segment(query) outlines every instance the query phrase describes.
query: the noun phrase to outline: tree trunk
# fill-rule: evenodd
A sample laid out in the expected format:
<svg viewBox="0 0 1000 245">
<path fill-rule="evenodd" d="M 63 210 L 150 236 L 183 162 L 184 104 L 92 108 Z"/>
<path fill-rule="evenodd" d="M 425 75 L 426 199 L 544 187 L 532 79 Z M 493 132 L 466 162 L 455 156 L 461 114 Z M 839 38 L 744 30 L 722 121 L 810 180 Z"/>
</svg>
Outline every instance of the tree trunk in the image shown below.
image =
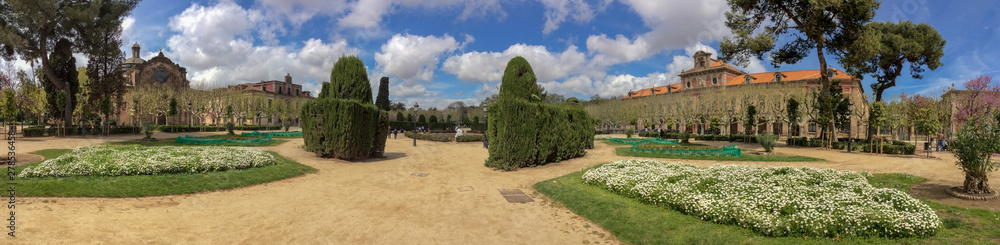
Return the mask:
<svg viewBox="0 0 1000 245">
<path fill-rule="evenodd" d="M 963 191 L 969 194 L 993 194 L 993 190 L 989 189 L 988 178 L 984 176 L 976 176 L 970 173 L 966 173 L 966 177 L 964 182 Z"/>
</svg>

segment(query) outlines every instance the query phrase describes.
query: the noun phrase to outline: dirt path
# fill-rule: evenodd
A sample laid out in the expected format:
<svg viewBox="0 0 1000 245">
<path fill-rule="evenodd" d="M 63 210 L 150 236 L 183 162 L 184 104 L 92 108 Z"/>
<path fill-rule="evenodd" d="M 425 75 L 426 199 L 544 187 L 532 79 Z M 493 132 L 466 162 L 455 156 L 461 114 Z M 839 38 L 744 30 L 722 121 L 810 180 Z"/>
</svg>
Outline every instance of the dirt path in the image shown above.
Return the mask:
<svg viewBox="0 0 1000 245">
<path fill-rule="evenodd" d="M 322 159 L 301 149 L 302 139 L 292 140 L 281 145 L 263 149 L 275 151 L 288 158 L 316 168 L 319 172 L 290 179 L 226 191 L 159 197 L 115 199 L 89 198 L 21 198 L 18 207 L 18 243 L 33 244 L 69 243 L 190 243 L 199 244 L 264 243 L 345 244 L 547 244 L 616 243 L 603 229 L 563 208 L 548 202 L 531 187 L 534 183 L 563 175 L 602 163 L 626 158 L 614 155 L 614 147 L 600 143 L 584 157 L 515 172 L 496 172 L 482 166 L 488 152 L 478 143 L 445 143 L 421 141 L 414 147 L 410 138 L 401 137 L 387 141 L 386 159 L 357 162 Z M 912 157 L 890 157 L 803 148 L 779 147 L 777 152 L 823 158 L 833 161 L 820 163 L 738 163 L 750 165 L 781 165 L 908 173 L 932 179 L 929 184 L 958 185 L 962 172 L 946 159 L 927 159 Z M 131 136 L 96 139 L 74 138 L 37 141 L 19 141 L 19 150 L 25 151 L 53 148 L 70 148 L 82 145 L 137 138 Z M 507 203 L 497 189 L 521 189 L 536 201 L 523 204 Z M 720 164 L 714 161 L 684 161 L 701 165 Z M 997 210 L 994 202 L 981 208 Z M 459 187 L 472 187 L 473 191 L 460 191 Z"/>
</svg>

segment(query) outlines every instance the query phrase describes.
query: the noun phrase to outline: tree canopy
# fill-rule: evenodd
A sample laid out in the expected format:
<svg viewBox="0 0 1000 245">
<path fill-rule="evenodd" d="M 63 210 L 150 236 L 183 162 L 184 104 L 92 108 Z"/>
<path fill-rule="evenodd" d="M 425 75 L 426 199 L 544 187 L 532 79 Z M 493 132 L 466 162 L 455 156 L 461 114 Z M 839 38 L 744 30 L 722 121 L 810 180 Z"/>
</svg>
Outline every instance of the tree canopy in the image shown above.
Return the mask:
<svg viewBox="0 0 1000 245">
<path fill-rule="evenodd" d="M 866 25 L 865 36 L 859 39 L 871 41 L 857 42 L 852 52 L 845 53 L 841 61 L 848 73 L 859 78 L 872 73 L 877 81 L 871 84 L 872 88 L 875 93 L 875 101 L 882 101 L 883 91 L 896 85 L 896 80 L 909 62 L 909 72 L 914 79 L 920 79 L 925 69 L 934 70 L 942 65 L 940 61 L 944 54 L 944 46 L 946 42 L 941 36 L 936 29 L 925 23 L 915 24 L 909 21 L 900 21 L 899 23 L 885 22 L 873 22 Z"/>
</svg>

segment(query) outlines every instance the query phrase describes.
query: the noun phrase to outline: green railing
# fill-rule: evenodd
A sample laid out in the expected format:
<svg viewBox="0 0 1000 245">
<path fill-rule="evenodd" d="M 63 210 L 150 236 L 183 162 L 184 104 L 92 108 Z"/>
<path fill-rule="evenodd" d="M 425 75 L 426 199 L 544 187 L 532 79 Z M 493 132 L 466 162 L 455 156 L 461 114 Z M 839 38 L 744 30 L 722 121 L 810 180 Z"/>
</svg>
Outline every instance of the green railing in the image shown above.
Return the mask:
<svg viewBox="0 0 1000 245">
<path fill-rule="evenodd" d="M 679 144 L 679 141 L 676 139 L 670 139 L 648 138 L 636 138 L 632 139 L 620 138 L 610 138 L 609 141 L 634 145 L 639 144 Z"/>
<path fill-rule="evenodd" d="M 263 132 L 254 131 L 250 132 L 244 132 L 240 135 L 245 136 L 252 136 L 273 137 L 297 137 L 302 136 L 302 132 L 300 131 L 288 132 Z"/>
<path fill-rule="evenodd" d="M 734 145 L 729 146 L 725 146 L 721 148 L 707 149 L 654 149 L 642 148 L 641 145 L 638 148 L 637 145 L 632 145 L 631 150 L 635 152 L 655 153 L 664 154 L 680 155 L 703 156 L 734 156 L 738 157 L 742 156 L 741 150 Z"/>
<path fill-rule="evenodd" d="M 244 140 L 218 139 L 199 138 L 187 135 L 183 137 L 178 137 L 176 143 L 183 144 L 208 144 L 231 143 L 267 143 L 272 140 L 271 136 L 267 136 L 259 138 Z"/>
</svg>

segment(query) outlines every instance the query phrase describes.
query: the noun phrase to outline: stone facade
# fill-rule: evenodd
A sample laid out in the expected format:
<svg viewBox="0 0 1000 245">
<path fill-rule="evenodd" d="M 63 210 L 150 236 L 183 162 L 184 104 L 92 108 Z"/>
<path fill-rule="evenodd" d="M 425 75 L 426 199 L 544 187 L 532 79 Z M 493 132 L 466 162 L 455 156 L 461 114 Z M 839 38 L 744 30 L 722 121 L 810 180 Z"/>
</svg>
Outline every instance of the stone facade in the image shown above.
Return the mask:
<svg viewBox="0 0 1000 245">
<path fill-rule="evenodd" d="M 681 83 L 631 91 L 622 98 L 624 102 L 629 101 L 646 105 L 654 110 L 661 110 L 669 114 L 670 104 L 659 105 L 664 101 L 689 103 L 697 117 L 702 119 L 700 123 L 694 123 L 690 128 L 685 125 L 676 125 L 672 129 L 697 133 L 702 132 L 708 127 L 708 119 L 714 117 L 721 119 L 721 133 L 726 134 L 730 133 L 737 134 L 747 132 L 742 123 L 743 109 L 748 101 L 759 101 L 766 97 L 770 99 L 787 97 L 791 94 L 806 95 L 818 90 L 821 70 L 780 71 L 750 74 L 742 71 L 724 62 L 712 59 L 710 53 L 699 51 L 694 56 L 695 66 L 678 74 Z M 832 80 L 838 81 L 844 95 L 851 100 L 855 111 L 867 111 L 868 105 L 860 80 L 836 69 L 831 69 L 828 76 Z M 786 137 L 790 136 L 789 124 L 775 120 L 771 124 L 759 123 L 754 129 Z M 811 118 L 803 112 L 797 134 L 791 136 L 817 137 L 821 127 L 807 122 Z M 850 130 L 839 130 L 838 137 L 854 136 L 859 133 L 863 135 L 863 120 L 868 118 L 852 114 Z M 669 128 L 654 119 L 653 128 Z M 801 107 L 811 106 L 803 101 L 805 96 L 798 98 Z M 644 119 L 640 118 L 637 125 L 645 125 Z M 783 115 L 772 115 L 782 119 Z M 709 99 L 717 102 L 701 101 Z M 767 106 L 785 106 L 772 104 Z"/>
</svg>

